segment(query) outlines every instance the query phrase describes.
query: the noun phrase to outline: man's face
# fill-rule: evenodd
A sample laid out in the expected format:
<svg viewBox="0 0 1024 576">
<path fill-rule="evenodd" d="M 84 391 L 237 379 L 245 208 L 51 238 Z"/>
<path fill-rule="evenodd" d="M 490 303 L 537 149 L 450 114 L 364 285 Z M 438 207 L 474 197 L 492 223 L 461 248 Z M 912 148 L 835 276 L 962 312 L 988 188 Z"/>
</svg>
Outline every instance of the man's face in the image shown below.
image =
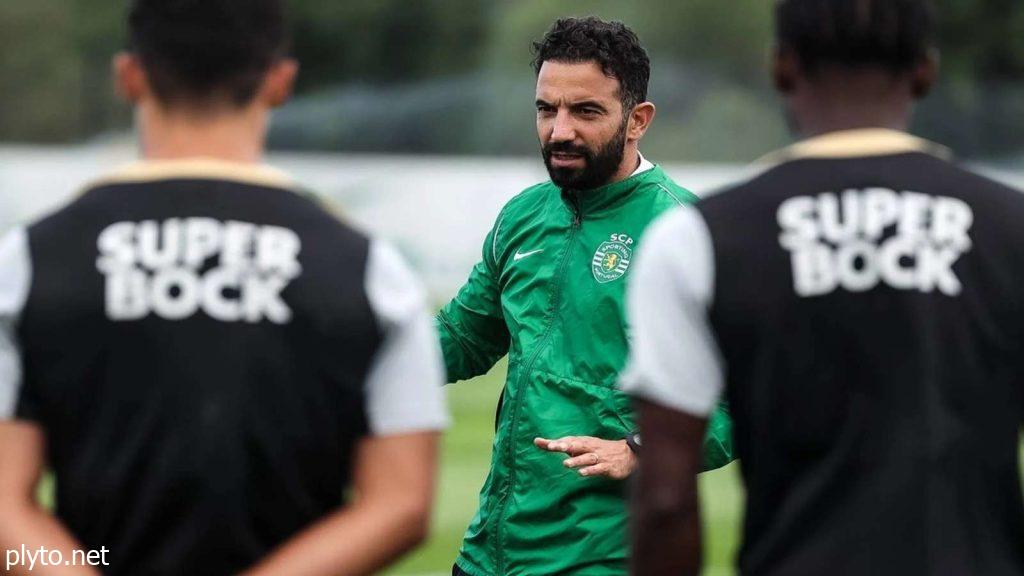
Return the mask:
<svg viewBox="0 0 1024 576">
<path fill-rule="evenodd" d="M 596 62 L 572 63 L 545 61 L 538 75 L 536 98 L 538 132 L 545 164 L 553 182 L 562 189 L 587 190 L 599 187 L 609 182 L 623 161 L 627 133 L 628 115 L 624 113 L 619 91 L 619 80 L 607 77 Z"/>
</svg>

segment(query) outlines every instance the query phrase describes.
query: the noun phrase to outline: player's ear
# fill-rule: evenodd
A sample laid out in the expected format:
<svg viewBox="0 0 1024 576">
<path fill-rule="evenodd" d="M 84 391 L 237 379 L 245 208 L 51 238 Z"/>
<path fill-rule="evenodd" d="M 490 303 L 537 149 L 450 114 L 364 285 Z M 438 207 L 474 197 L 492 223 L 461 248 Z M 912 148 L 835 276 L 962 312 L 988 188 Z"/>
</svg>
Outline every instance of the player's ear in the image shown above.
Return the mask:
<svg viewBox="0 0 1024 576">
<path fill-rule="evenodd" d="M 282 106 L 290 100 L 299 71 L 299 63 L 293 58 L 282 58 L 272 64 L 264 79 L 260 92 L 260 99 L 271 108 Z"/>
<path fill-rule="evenodd" d="M 144 98 L 150 91 L 148 80 L 140 59 L 134 54 L 130 52 L 120 52 L 114 56 L 112 63 L 113 75 L 116 93 L 128 103 L 134 105 Z"/>
<path fill-rule="evenodd" d="M 637 140 L 641 139 L 649 128 L 656 114 L 656 108 L 654 104 L 650 102 L 644 102 L 635 106 L 631 114 L 627 136 L 627 140 Z"/>
<path fill-rule="evenodd" d="M 915 99 L 924 99 L 930 92 L 937 80 L 940 66 L 940 54 L 938 50 L 934 48 L 929 50 L 928 54 L 924 60 L 916 66 L 912 73 L 912 93 Z"/>
<path fill-rule="evenodd" d="M 794 91 L 800 70 L 800 66 L 798 60 L 793 52 L 780 46 L 776 46 L 773 52 L 771 70 L 773 85 L 778 92 L 784 95 L 789 95 Z"/>
</svg>

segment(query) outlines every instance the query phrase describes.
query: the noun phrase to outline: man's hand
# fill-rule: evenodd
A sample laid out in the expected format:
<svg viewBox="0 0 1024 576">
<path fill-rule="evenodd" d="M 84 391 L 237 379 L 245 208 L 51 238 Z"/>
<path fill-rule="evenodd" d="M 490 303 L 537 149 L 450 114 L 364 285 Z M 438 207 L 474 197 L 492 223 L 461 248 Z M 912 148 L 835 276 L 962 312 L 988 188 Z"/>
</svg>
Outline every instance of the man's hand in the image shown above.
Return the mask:
<svg viewBox="0 0 1024 576">
<path fill-rule="evenodd" d="M 360 442 L 355 458 L 353 477 L 354 498 L 351 504 L 332 515 L 327 516 L 294 537 L 242 576 L 342 576 L 375 574 L 427 537 L 434 492 L 439 434 L 433 431 L 398 435 L 366 438 Z"/>
<path fill-rule="evenodd" d="M 624 440 L 610 441 L 592 437 L 578 436 L 571 436 L 553 440 L 535 438 L 534 444 L 545 451 L 567 453 L 570 457 L 563 462 L 566 467 L 576 469 L 583 476 L 603 476 L 614 479 L 621 480 L 630 476 L 637 465 L 637 457 Z"/>
<path fill-rule="evenodd" d="M 27 422 L 0 422 L 0 484 L 0 550 L 14 551 L 25 547 L 30 550 L 45 549 L 49 551 L 59 551 L 63 559 L 71 559 L 77 550 L 84 550 L 83 546 L 77 542 L 68 529 L 53 516 L 41 508 L 35 501 L 35 491 L 42 474 L 46 459 L 46 446 L 45 433 L 38 425 Z M 99 576 L 100 572 L 89 566 L 49 565 L 44 567 L 34 566 L 24 562 L 17 566 L 5 566 L 5 574 L 17 575 L 66 576 Z M 11 556 L 8 551 L 7 558 L 9 563 Z"/>
</svg>

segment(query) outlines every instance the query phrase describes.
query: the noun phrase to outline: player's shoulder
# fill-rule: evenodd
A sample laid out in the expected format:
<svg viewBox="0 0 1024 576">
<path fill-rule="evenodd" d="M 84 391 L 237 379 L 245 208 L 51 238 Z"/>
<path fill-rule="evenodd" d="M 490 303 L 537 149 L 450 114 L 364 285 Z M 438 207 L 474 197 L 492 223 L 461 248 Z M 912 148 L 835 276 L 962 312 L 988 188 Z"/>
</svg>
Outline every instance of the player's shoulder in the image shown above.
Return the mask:
<svg viewBox="0 0 1024 576">
<path fill-rule="evenodd" d="M 560 201 L 561 190 L 550 180 L 527 187 L 518 193 L 505 203 L 499 213 L 495 223 L 495 229 L 508 229 L 514 227 L 520 222 L 533 222 L 537 214 L 548 214 L 549 202 Z"/>
<path fill-rule="evenodd" d="M 164 220 L 188 216 L 211 218 L 227 222 L 233 220 L 250 221 L 256 224 L 273 224 L 297 228 L 297 232 L 320 232 L 354 238 L 365 236 L 353 227 L 322 197 L 304 187 L 285 173 L 265 166 L 242 167 L 228 164 L 198 161 L 174 163 L 142 162 L 118 169 L 81 187 L 72 199 L 57 209 L 30 223 L 28 227 L 35 235 L 60 234 L 106 221 L 155 219 Z"/>
<path fill-rule="evenodd" d="M 638 199 L 643 197 L 663 209 L 667 209 L 692 204 L 699 199 L 697 195 L 671 178 L 661 165 L 656 165 L 646 172 L 636 176 L 640 181 L 634 196 Z"/>
<path fill-rule="evenodd" d="M 671 285 L 702 301 L 710 301 L 713 283 L 714 263 L 714 248 L 710 231 L 700 212 L 694 206 L 686 205 L 668 210 L 654 221 L 646 233 L 637 260 L 637 275 L 649 283 L 659 284 L 666 289 Z"/>
<path fill-rule="evenodd" d="M 645 245 L 678 246 L 689 247 L 695 242 L 704 242 L 709 235 L 707 226 L 700 211 L 694 205 L 683 205 L 666 211 L 653 222 L 645 235 Z"/>
<path fill-rule="evenodd" d="M 560 198 L 561 191 L 552 181 L 548 180 L 543 182 L 537 183 L 524 189 L 507 201 L 501 212 L 505 214 L 515 214 L 529 212 L 532 208 L 536 208 L 538 204 L 553 198 Z"/>
<path fill-rule="evenodd" d="M 762 197 L 777 189 L 785 189 L 788 182 L 792 181 L 794 177 L 791 173 L 792 163 L 783 163 L 772 165 L 756 163 L 746 167 L 731 181 L 716 188 L 711 189 L 702 195 L 696 206 L 702 212 L 723 209 L 727 210 L 737 206 L 754 203 L 758 197 Z"/>
<path fill-rule="evenodd" d="M 954 190 L 962 190 L 965 198 L 969 198 L 974 202 L 987 204 L 998 210 L 1010 210 L 1018 214 L 1024 213 L 1024 193 L 1019 189 L 956 163 L 944 161 L 936 159 L 930 168 L 929 173 L 930 178 L 943 183 L 945 187 Z"/>
<path fill-rule="evenodd" d="M 946 157 L 921 151 L 909 151 L 897 154 L 884 154 L 837 158 L 800 158 L 776 164 L 755 164 L 748 169 L 746 174 L 734 182 L 708 194 L 699 204 L 701 211 L 734 210 L 744 207 L 759 209 L 759 199 L 774 201 L 794 194 L 820 192 L 829 187 L 848 186 L 869 176 L 880 184 L 932 195 L 958 197 L 985 204 L 993 203 L 1014 210 L 1024 209 L 1024 194 L 1010 186 L 966 167 Z"/>
</svg>

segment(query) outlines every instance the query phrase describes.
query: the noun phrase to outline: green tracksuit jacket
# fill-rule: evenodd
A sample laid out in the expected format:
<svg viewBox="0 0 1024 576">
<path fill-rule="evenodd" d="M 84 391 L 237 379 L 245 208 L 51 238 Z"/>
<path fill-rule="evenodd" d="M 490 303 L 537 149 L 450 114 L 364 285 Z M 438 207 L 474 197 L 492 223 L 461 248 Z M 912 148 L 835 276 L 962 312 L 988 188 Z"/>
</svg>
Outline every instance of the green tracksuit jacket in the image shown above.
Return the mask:
<svg viewBox="0 0 1024 576">
<path fill-rule="evenodd" d="M 534 437 L 557 438 L 570 434 L 620 440 L 636 428 L 628 397 L 616 389 L 617 378 L 627 359 L 628 329 L 624 311 L 624 295 L 632 258 L 650 222 L 665 211 L 696 198 L 670 180 L 659 166 L 625 180 L 574 196 L 565 195 L 550 181 L 525 190 L 505 205 L 485 242 L 482 259 L 457 297 L 438 314 L 437 321 L 450 382 L 485 374 L 504 354 L 509 356 L 507 380 L 499 408 L 491 468 L 480 495 L 479 510 L 468 529 L 457 563 L 472 576 L 551 575 L 555 574 L 622 575 L 627 572 L 627 519 L 624 482 L 600 478 L 584 478 L 561 464 L 566 456 L 542 451 L 533 445 Z M 730 422 L 724 410 L 713 415 L 705 445 L 705 469 L 722 467 L 732 460 Z"/>
</svg>

